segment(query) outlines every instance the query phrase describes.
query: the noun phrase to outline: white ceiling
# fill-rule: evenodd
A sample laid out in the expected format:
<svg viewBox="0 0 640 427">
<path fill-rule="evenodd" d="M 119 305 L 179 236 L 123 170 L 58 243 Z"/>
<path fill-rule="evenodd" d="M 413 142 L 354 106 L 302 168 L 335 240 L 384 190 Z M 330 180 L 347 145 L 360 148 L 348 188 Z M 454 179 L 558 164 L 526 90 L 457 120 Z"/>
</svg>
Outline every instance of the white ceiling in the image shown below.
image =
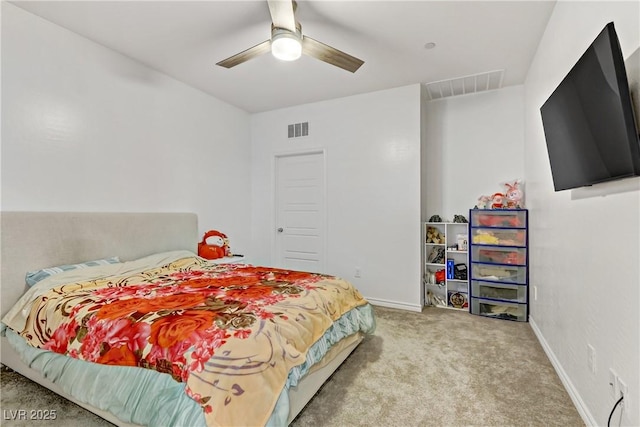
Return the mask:
<svg viewBox="0 0 640 427">
<path fill-rule="evenodd" d="M 430 82 L 504 69 L 503 86 L 522 84 L 555 2 L 538 0 L 528 1 L 316 1 L 298 0 L 297 16 L 304 34 L 364 60 L 364 65 L 354 74 L 309 57 L 293 62 L 281 62 L 267 53 L 230 69 L 215 66 L 217 62 L 269 38 L 271 21 L 266 1 L 17 1 L 13 4 L 60 25 L 238 107 L 252 113 L 412 84 Z M 423 47 L 427 42 L 435 42 L 437 46 L 429 51 Z"/>
</svg>

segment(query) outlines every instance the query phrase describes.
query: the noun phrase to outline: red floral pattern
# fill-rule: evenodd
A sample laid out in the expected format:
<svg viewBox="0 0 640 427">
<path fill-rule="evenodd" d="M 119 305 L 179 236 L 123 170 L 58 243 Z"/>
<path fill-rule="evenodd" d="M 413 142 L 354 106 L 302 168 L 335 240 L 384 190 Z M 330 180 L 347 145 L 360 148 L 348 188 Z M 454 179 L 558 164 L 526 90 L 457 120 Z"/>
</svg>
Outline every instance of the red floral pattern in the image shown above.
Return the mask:
<svg viewBox="0 0 640 427">
<path fill-rule="evenodd" d="M 230 422 L 216 409 L 226 407 L 246 393 L 261 388 L 232 377 L 245 377 L 276 368 L 285 374 L 272 385 L 276 399 L 290 367 L 303 362 L 300 351 L 313 343 L 335 319 L 345 311 L 366 302 L 354 288 L 332 277 L 310 273 L 243 265 L 223 265 L 209 264 L 196 257 L 179 260 L 170 265 L 114 282 L 107 280 L 82 283 L 66 293 L 59 288 L 50 291 L 35 304 L 30 317 L 32 322 L 21 334 L 34 345 L 76 358 L 108 365 L 138 366 L 169 374 L 177 381 L 187 382 L 186 393 L 201 404 L 207 419 L 222 419 L 223 424 Z M 331 312 L 333 305 L 318 299 L 320 291 L 330 294 L 343 293 L 350 296 L 341 311 Z M 312 328 L 303 336 L 310 342 L 303 344 L 294 342 L 301 339 L 297 331 L 299 327 Z M 276 341 L 274 334 L 283 332 L 294 334 Z M 329 286 L 329 281 L 336 281 L 340 286 Z M 256 351 L 248 344 L 263 346 Z M 301 325 L 292 328 L 286 322 Z M 218 377 L 218 372 L 224 372 L 224 376 Z"/>
</svg>

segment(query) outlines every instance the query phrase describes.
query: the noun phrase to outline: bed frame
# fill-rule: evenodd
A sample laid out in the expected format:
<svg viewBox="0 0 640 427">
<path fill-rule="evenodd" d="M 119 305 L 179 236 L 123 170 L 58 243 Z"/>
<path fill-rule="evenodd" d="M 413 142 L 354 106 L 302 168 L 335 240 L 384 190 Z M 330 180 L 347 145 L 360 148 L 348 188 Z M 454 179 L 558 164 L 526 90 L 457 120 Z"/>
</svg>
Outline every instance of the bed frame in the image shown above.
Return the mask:
<svg viewBox="0 0 640 427">
<path fill-rule="evenodd" d="M 25 272 L 52 266 L 76 263 L 118 255 L 123 262 L 159 252 L 184 249 L 196 252 L 199 239 L 196 214 L 190 213 L 89 213 L 59 212 L 1 212 L 1 253 L 0 257 L 1 273 L 1 312 L 2 316 L 12 307 L 26 290 Z M 293 420 L 324 383 L 363 339 L 359 336 L 338 350 L 330 352 L 321 362 L 321 367 L 311 372 L 289 391 L 290 404 L 289 423 Z M 118 426 L 133 426 L 123 422 L 110 413 L 78 400 L 65 392 L 58 386 L 24 363 L 10 345 L 6 337 L 1 337 L 0 363 Z"/>
</svg>

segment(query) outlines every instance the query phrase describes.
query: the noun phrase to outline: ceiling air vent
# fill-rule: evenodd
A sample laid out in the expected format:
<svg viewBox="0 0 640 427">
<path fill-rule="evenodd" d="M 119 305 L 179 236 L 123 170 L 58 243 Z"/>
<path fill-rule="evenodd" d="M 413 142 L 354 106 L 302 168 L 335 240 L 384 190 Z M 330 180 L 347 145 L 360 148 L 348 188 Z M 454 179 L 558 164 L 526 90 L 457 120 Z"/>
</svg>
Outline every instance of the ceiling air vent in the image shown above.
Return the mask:
<svg viewBox="0 0 640 427">
<path fill-rule="evenodd" d="M 303 136 L 308 136 L 308 132 L 309 128 L 308 122 L 302 122 L 304 123 L 300 123 L 292 124 L 288 125 L 288 138 L 300 137 Z"/>
<path fill-rule="evenodd" d="M 497 70 L 473 75 L 450 79 L 427 83 L 425 85 L 430 100 L 438 99 L 448 97 L 469 94 L 501 88 L 504 75 L 504 70 Z"/>
</svg>

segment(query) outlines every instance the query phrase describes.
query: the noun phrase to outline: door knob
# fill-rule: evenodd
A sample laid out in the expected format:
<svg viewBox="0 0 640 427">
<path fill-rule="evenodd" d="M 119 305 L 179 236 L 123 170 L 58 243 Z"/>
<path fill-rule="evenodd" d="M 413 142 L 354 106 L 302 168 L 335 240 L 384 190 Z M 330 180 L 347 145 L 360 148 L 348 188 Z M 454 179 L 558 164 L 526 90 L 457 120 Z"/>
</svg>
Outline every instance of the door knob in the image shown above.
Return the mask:
<svg viewBox="0 0 640 427">
<path fill-rule="evenodd" d="M 281 227 L 280 227 L 276 230 L 280 233 L 283 232 L 283 228 Z"/>
</svg>

